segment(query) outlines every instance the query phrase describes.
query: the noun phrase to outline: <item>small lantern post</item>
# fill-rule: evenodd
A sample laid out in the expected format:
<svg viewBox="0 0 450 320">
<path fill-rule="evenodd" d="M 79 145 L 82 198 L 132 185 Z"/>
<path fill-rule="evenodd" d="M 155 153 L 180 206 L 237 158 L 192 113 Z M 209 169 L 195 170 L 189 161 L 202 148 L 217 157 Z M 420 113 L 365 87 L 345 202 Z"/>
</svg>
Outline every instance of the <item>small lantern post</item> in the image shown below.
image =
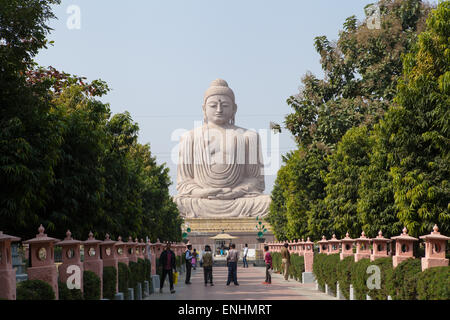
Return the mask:
<svg viewBox="0 0 450 320">
<path fill-rule="evenodd" d="M 80 254 L 80 247 L 81 241 L 73 239 L 70 230 L 67 230 L 66 234 L 66 238 L 62 241 L 55 244 L 62 247 L 62 264 L 58 267 L 59 275 L 59 279 L 62 284 L 66 286 L 67 279 L 73 274 L 74 270 L 72 266 L 78 267 L 80 272 L 80 288 L 76 287 L 77 283 L 74 284 L 76 289 L 83 291 L 83 265 L 81 261 Z"/>
<path fill-rule="evenodd" d="M 122 241 L 122 237 L 120 236 L 119 235 L 118 240 L 115 244 L 117 260 L 118 263 L 125 263 L 127 266 L 129 263 L 129 259 L 127 253 L 126 247 L 127 245 L 126 243 Z"/>
<path fill-rule="evenodd" d="M 360 238 L 356 238 L 356 253 L 354 258 L 355 262 L 357 262 L 362 259 L 367 258 L 369 259 L 371 254 L 370 249 L 370 239 L 366 237 L 364 231 L 362 231 Z"/>
<path fill-rule="evenodd" d="M 449 259 L 446 259 L 445 252 L 446 254 L 446 245 L 448 240 L 450 240 L 450 237 L 445 236 L 440 234 L 439 230 L 437 225 L 435 224 L 433 228 L 433 233 L 419 237 L 425 240 L 425 257 L 421 259 L 422 271 L 428 268 L 440 266 L 449 266 Z"/>
<path fill-rule="evenodd" d="M 19 237 L 12 236 L 5 234 L 0 230 L 0 298 L 10 300 L 16 300 L 16 272 L 13 268 L 12 265 L 11 242 L 15 242 L 20 241 Z"/>
<path fill-rule="evenodd" d="M 373 261 L 376 259 L 381 258 L 389 257 L 387 250 L 388 248 L 388 244 L 390 241 L 390 239 L 384 238 L 382 234 L 382 231 L 380 230 L 377 237 L 371 239 L 373 247 L 373 252 L 370 257 L 370 260 Z"/>
<path fill-rule="evenodd" d="M 314 282 L 313 268 L 314 254 L 314 244 L 310 239 L 308 236 L 306 243 L 305 241 L 304 259 L 305 271 L 304 273 L 303 271 L 302 278 L 302 282 L 305 283 L 310 283 Z"/>
<path fill-rule="evenodd" d="M 38 229 L 39 233 L 36 237 L 23 242 L 25 244 L 29 244 L 30 246 L 31 266 L 27 270 L 29 280 L 41 280 L 48 283 L 54 291 L 57 301 L 59 297 L 58 290 L 58 272 L 54 260 L 54 244 L 61 240 L 49 237 L 44 232 L 45 230 L 41 223 Z"/>
<path fill-rule="evenodd" d="M 100 258 L 100 244 L 102 241 L 95 239 L 93 234 L 94 233 L 90 232 L 87 240 L 83 242 L 85 255 L 84 256 L 84 270 L 91 271 L 95 273 L 100 279 L 101 289 L 101 293 L 100 297 L 103 298 L 103 262 Z"/>
<path fill-rule="evenodd" d="M 353 244 L 355 241 L 354 239 L 350 238 L 349 234 L 347 231 L 345 238 L 341 239 L 341 248 L 340 259 L 342 260 L 349 256 L 353 256 L 354 255 L 353 250 Z"/>
<path fill-rule="evenodd" d="M 413 250 L 413 243 L 419 239 L 412 237 L 408 235 L 406 227 L 405 226 L 402 232 L 403 232 L 401 235 L 390 238 L 393 240 L 396 240 L 396 251 L 394 256 L 393 257 L 393 266 L 394 268 L 403 261 L 412 258 L 414 259 Z"/>
<path fill-rule="evenodd" d="M 338 254 L 340 250 L 339 248 L 340 240 L 337 239 L 334 233 L 329 241 L 328 239 L 328 253 L 329 255 L 334 254 Z"/>
<path fill-rule="evenodd" d="M 321 240 L 319 241 L 318 242 L 320 250 L 320 253 L 324 254 L 328 254 L 328 241 L 327 241 L 325 236 L 323 235 Z"/>
</svg>

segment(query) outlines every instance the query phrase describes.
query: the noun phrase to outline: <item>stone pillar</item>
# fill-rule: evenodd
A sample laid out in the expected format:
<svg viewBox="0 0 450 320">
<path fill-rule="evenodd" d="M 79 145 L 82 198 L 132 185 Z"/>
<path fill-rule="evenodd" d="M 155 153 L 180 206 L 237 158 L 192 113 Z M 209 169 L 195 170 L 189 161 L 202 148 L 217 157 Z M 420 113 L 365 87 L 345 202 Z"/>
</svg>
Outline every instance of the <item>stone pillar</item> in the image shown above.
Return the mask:
<svg viewBox="0 0 450 320">
<path fill-rule="evenodd" d="M 355 262 L 357 262 L 362 259 L 366 258 L 370 258 L 371 253 L 370 250 L 370 239 L 366 237 L 364 231 L 361 233 L 361 237 L 356 239 L 356 253 L 354 258 Z"/>
<path fill-rule="evenodd" d="M 339 248 L 340 242 L 336 237 L 334 233 L 332 237 L 329 241 L 328 239 L 328 255 L 333 254 L 338 254 L 340 250 Z"/>
<path fill-rule="evenodd" d="M 100 243 L 101 252 L 101 256 L 103 264 L 103 267 L 114 267 L 116 270 L 116 294 L 118 291 L 118 263 L 116 245 L 115 247 L 116 242 L 110 239 L 110 235 L 106 233 L 105 239 L 104 241 Z"/>
<path fill-rule="evenodd" d="M 349 256 L 353 256 L 353 244 L 355 240 L 349 237 L 349 233 L 347 232 L 345 238 L 341 239 L 341 248 L 340 259 L 342 260 Z"/>
<path fill-rule="evenodd" d="M 304 271 L 302 275 L 303 281 L 303 283 L 313 283 L 314 281 L 313 269 L 314 251 L 314 243 L 310 241 L 310 238 L 308 237 L 306 242 L 305 243 L 304 259 L 305 269 L 305 273 Z"/>
<path fill-rule="evenodd" d="M 446 259 L 445 252 L 446 254 L 446 245 L 448 240 L 450 240 L 450 237 L 445 236 L 440 234 L 439 230 L 437 225 L 434 225 L 433 230 L 430 235 L 425 235 L 420 237 L 420 239 L 424 239 L 425 243 L 425 257 L 421 259 L 422 271 L 428 268 L 442 266 L 449 266 L 449 259 Z"/>
<path fill-rule="evenodd" d="M 54 291 L 56 299 L 59 299 L 58 288 L 58 275 L 57 268 L 54 262 L 54 244 L 61 240 L 49 237 L 44 233 L 45 229 L 41 224 L 38 230 L 39 232 L 36 237 L 23 242 L 25 244 L 29 244 L 30 248 L 31 266 L 27 270 L 29 280 L 40 280 L 48 283 Z"/>
<path fill-rule="evenodd" d="M 91 271 L 95 273 L 100 278 L 101 288 L 101 294 L 100 299 L 104 298 L 103 297 L 103 262 L 100 258 L 100 244 L 102 241 L 95 239 L 92 232 L 90 232 L 87 240 L 83 242 L 84 248 L 84 270 Z"/>
<path fill-rule="evenodd" d="M 58 267 L 59 275 L 59 279 L 62 284 L 66 285 L 67 280 L 75 271 L 68 268 L 72 266 L 77 266 L 80 270 L 80 277 L 81 281 L 79 290 L 83 291 L 83 264 L 81 263 L 80 252 L 80 247 L 81 241 L 75 240 L 72 237 L 69 229 L 66 233 L 66 238 L 62 241 L 55 244 L 62 247 L 62 264 Z"/>
<path fill-rule="evenodd" d="M 152 275 L 156 275 L 156 243 L 152 244 L 150 244 L 151 254 L 151 273 Z"/>
<path fill-rule="evenodd" d="M 146 252 L 146 244 L 143 239 L 141 239 L 138 246 L 139 248 L 139 252 L 138 259 L 140 259 L 145 260 Z"/>
<path fill-rule="evenodd" d="M 304 255 L 305 247 L 305 243 L 304 238 L 302 238 L 300 244 L 300 246 L 299 255 L 302 256 Z"/>
<path fill-rule="evenodd" d="M 121 262 L 126 264 L 127 265 L 129 264 L 129 260 L 126 249 L 127 245 L 126 243 L 122 241 L 122 237 L 120 236 L 119 235 L 118 240 L 115 244 L 116 251 L 116 255 L 118 263 L 120 263 Z"/>
<path fill-rule="evenodd" d="M 160 256 L 163 251 L 163 245 L 158 238 L 157 241 L 154 245 L 155 245 L 155 253 L 156 259 L 159 259 Z"/>
<path fill-rule="evenodd" d="M 16 300 L 16 273 L 12 266 L 11 242 L 15 242 L 20 241 L 20 238 L 8 235 L 0 231 L 0 299 Z"/>
<path fill-rule="evenodd" d="M 372 239 L 371 239 L 373 246 L 373 251 L 370 257 L 370 260 L 373 261 L 376 259 L 380 258 L 389 257 L 387 250 L 388 248 L 388 244 L 390 240 L 383 237 L 382 232 L 381 230 L 380 230 L 377 237 Z"/>
<path fill-rule="evenodd" d="M 131 236 L 128 238 L 128 242 L 126 242 L 126 247 L 125 251 L 128 258 L 129 262 L 137 262 L 137 257 L 136 252 L 137 242 L 134 242 Z"/>
<path fill-rule="evenodd" d="M 319 241 L 318 242 L 320 250 L 320 253 L 327 254 L 328 254 L 328 241 L 327 241 L 325 236 L 323 235 L 321 240 Z"/>
<path fill-rule="evenodd" d="M 394 268 L 401 262 L 411 258 L 414 258 L 413 253 L 413 245 L 414 241 L 418 241 L 418 239 L 410 236 L 407 234 L 407 230 L 405 226 L 401 235 L 394 237 L 390 238 L 397 241 L 396 242 L 396 252 L 394 256 L 393 257 L 393 266 Z"/>
</svg>

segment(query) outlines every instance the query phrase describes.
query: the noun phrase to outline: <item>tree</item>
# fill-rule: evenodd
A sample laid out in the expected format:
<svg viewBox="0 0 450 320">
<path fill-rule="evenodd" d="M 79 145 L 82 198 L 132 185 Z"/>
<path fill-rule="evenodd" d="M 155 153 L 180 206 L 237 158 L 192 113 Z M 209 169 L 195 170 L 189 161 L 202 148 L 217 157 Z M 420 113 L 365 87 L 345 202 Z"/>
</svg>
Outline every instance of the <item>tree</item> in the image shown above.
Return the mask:
<svg viewBox="0 0 450 320">
<path fill-rule="evenodd" d="M 319 79 L 308 72 L 302 79 L 302 85 L 299 93 L 288 98 L 287 103 L 294 111 L 285 118 L 285 124 L 296 140 L 301 151 L 308 153 L 312 150 L 321 150 L 322 159 L 317 159 L 317 153 L 313 156 L 317 162 L 326 163 L 325 158 L 335 152 L 337 144 L 349 129 L 363 125 L 370 131 L 383 116 L 395 96 L 397 83 L 402 71 L 402 55 L 407 52 L 425 26 L 425 21 L 430 8 L 419 0 L 382 0 L 377 3 L 382 15 L 381 29 L 368 29 L 364 22 L 360 22 L 353 16 L 347 19 L 337 41 L 333 43 L 323 36 L 315 38 L 315 47 L 321 58 L 322 68 L 325 74 L 324 79 Z M 320 180 L 319 171 L 325 177 L 327 173 L 327 168 L 318 171 L 314 174 L 282 168 L 278 173 L 285 176 L 306 174 L 295 178 L 303 182 L 294 189 L 281 182 L 275 186 L 272 198 L 276 200 L 276 205 L 271 205 L 269 217 L 274 216 L 288 230 L 291 226 L 298 229 L 290 235 L 295 235 L 303 232 L 305 220 L 311 235 L 320 236 L 331 232 L 327 222 L 332 196 L 328 197 L 328 204 L 324 202 L 326 191 L 316 192 L 317 198 L 308 197 L 308 201 L 295 206 L 288 206 L 290 199 L 304 199 L 303 194 L 308 193 L 307 186 Z M 353 228 L 349 224 L 356 219 L 358 198 L 353 187 L 352 193 L 351 208 L 352 219 L 345 221 L 340 229 Z M 359 159 L 367 164 L 367 154 L 362 154 L 365 159 Z M 285 167 L 292 167 L 285 161 Z M 297 211 L 290 213 L 290 208 Z M 375 208 L 374 215 L 379 214 Z M 328 191 L 334 192 L 331 186 Z M 390 221 L 390 217 L 383 220 Z M 280 224 L 277 229 L 283 228 Z"/>
<path fill-rule="evenodd" d="M 395 99 L 396 106 L 391 107 L 380 125 L 380 141 L 389 143 L 383 146 L 387 151 L 389 173 L 393 180 L 394 199 L 400 221 L 409 229 L 411 234 L 416 236 L 430 231 L 436 222 L 439 226 L 441 231 L 445 233 L 450 231 L 450 111 L 450 62 L 449 58 L 450 26 L 450 1 L 442 1 L 427 20 L 427 30 L 422 33 L 410 53 L 406 54 L 403 63 L 403 77 L 399 82 L 398 93 Z"/>
</svg>

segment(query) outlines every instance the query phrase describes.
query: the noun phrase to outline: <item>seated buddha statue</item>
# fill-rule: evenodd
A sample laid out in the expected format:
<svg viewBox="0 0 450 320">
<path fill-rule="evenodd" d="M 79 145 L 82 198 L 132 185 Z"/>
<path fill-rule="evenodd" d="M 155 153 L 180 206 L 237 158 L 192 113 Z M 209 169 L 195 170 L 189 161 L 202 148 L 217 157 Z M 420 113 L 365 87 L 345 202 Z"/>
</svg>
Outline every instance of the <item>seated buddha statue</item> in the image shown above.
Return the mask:
<svg viewBox="0 0 450 320">
<path fill-rule="evenodd" d="M 193 218 L 262 217 L 267 214 L 271 199 L 269 195 L 263 194 L 265 187 L 263 171 L 264 165 L 262 155 L 260 136 L 257 132 L 239 127 L 235 125 L 235 116 L 237 109 L 234 93 L 229 87 L 226 81 L 219 79 L 213 81 L 204 96 L 203 107 L 204 118 L 203 125 L 185 133 L 181 138 L 179 146 L 179 160 L 177 170 L 177 194 L 174 198 L 182 217 Z"/>
</svg>

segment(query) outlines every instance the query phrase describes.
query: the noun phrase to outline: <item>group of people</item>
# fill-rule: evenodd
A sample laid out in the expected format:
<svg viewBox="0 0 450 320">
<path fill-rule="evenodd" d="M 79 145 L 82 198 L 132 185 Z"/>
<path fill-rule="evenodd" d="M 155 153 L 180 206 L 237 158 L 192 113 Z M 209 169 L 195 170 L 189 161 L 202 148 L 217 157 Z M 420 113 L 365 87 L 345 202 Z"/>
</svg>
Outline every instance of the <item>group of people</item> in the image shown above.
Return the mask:
<svg viewBox="0 0 450 320">
<path fill-rule="evenodd" d="M 159 263 L 162 268 L 162 277 L 160 283 L 160 293 L 162 293 L 165 279 L 168 275 L 170 287 L 170 292 L 175 294 L 173 279 L 173 272 L 176 272 L 176 261 L 175 254 L 171 249 L 170 243 L 167 243 L 166 247 L 160 256 Z M 237 264 L 239 260 L 239 252 L 236 248 L 236 244 L 230 244 L 230 249 L 227 254 L 226 258 L 228 270 L 227 286 L 233 283 L 238 286 L 237 275 Z M 204 283 L 206 287 L 209 283 L 213 287 L 213 268 L 214 258 L 209 245 L 206 245 L 204 252 L 200 260 L 200 264 L 204 272 Z M 192 245 L 188 245 L 185 253 L 186 269 L 186 273 L 185 284 L 190 285 L 191 270 L 196 268 L 198 254 L 195 248 L 192 252 Z M 264 258 L 266 269 L 266 277 L 263 284 L 271 284 L 271 274 L 273 270 L 272 257 L 268 246 L 264 246 Z M 283 274 L 286 281 L 288 281 L 290 262 L 290 254 L 287 242 L 281 250 Z M 243 256 L 243 267 L 248 268 L 247 256 L 248 254 L 248 245 L 245 244 Z"/>
</svg>

